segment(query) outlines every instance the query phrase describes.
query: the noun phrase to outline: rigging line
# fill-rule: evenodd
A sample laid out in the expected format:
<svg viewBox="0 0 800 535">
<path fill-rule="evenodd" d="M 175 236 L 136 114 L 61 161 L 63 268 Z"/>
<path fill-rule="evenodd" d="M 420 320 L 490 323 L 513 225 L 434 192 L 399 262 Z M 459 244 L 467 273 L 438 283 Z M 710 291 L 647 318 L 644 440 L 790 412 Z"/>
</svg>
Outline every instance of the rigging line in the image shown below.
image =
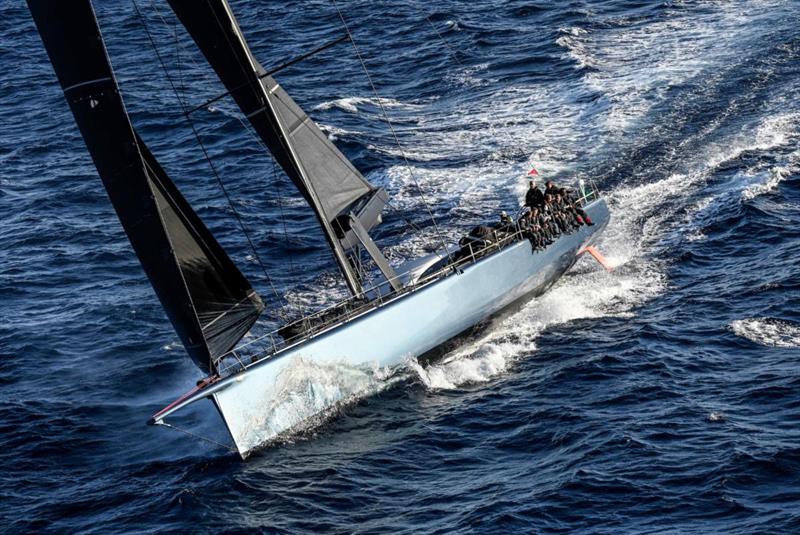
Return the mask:
<svg viewBox="0 0 800 535">
<path fill-rule="evenodd" d="M 232 116 L 236 118 L 243 128 L 262 149 L 265 153 L 269 154 L 270 152 L 264 142 L 249 123 L 245 121 L 240 113 L 233 112 Z M 183 86 L 183 80 L 182 65 L 180 62 L 180 44 L 177 32 L 177 24 L 174 22 L 173 27 L 175 31 L 176 57 L 182 92 L 185 100 L 185 89 Z M 281 213 L 285 238 L 288 244 L 285 219 L 283 216 L 282 197 L 279 193 L 276 197 Z M 151 5 L 156 14 L 161 20 L 163 25 L 167 27 L 168 25 L 166 20 L 155 5 L 154 0 L 150 0 Z M 277 164 L 274 158 L 270 158 L 272 165 L 274 183 L 277 184 Z M 190 54 L 188 58 L 192 65 L 197 70 L 201 70 Z M 294 263 L 290 256 L 290 271 L 294 275 Z M 233 92 L 228 92 L 212 100 L 215 101 L 231 94 Z M 329 43 L 316 51 L 320 51 L 330 47 L 334 43 Z M 345 35 L 336 42 L 349 38 Z M 213 101 L 208 101 L 204 105 L 210 105 Z M 287 306 L 289 305 L 288 300 L 285 299 Z"/>
<path fill-rule="evenodd" d="M 192 120 L 187 115 L 186 119 L 189 124 L 206 160 L 239 224 L 240 227 L 253 253 L 255 258 L 266 278 L 279 304 L 280 302 L 280 297 L 257 251 L 240 215 L 236 209 L 229 194 L 206 149 Z M 183 112 L 185 112 L 185 106 L 158 50 L 136 0 L 132 0 L 135 10 L 168 81 L 174 93 Z"/>
<path fill-rule="evenodd" d="M 414 231 L 422 235 L 423 230 L 414 223 L 407 217 L 406 217 L 402 211 L 391 203 L 392 202 L 387 201 L 386 205 L 399 215 L 400 219 Z"/>
<path fill-rule="evenodd" d="M 267 155 L 272 153 L 250 123 L 244 120 L 243 115 L 239 113 L 233 112 L 228 116 L 237 119 L 244 129 L 263 150 Z M 285 241 L 288 243 L 287 233 L 285 223 L 285 218 L 282 203 L 283 199 L 279 191 L 275 197 L 278 201 L 281 212 L 281 217 L 284 228 Z M 152 8 L 161 21 L 163 26 L 167 27 L 168 23 L 155 4 L 154 0 L 150 0 Z M 291 315 L 292 309 L 296 313 L 301 311 L 299 304 L 292 305 L 284 295 L 283 302 Z M 295 264 L 291 255 L 290 254 L 289 258 L 291 276 L 294 280 L 297 270 Z M 188 60 L 196 71 L 204 72 L 193 59 L 191 54 L 187 53 Z M 279 307 L 276 311 L 276 315 L 280 321 L 287 321 L 288 317 L 282 312 L 283 308 Z M 273 156 L 270 160 L 273 168 L 273 176 L 276 177 L 277 170 L 277 162 Z M 335 265 L 337 261 L 331 250 L 328 251 Z M 239 61 L 239 66 L 244 71 L 246 67 Z M 234 49 L 229 40 L 227 41 L 230 48 Z M 277 177 L 274 184 L 280 186 Z M 204 81 L 209 82 L 209 77 L 205 76 Z M 269 192 L 271 191 L 268 187 L 265 191 Z M 221 22 L 217 18 L 217 22 L 221 25 Z M 270 200 L 273 197 L 269 195 Z"/>
<path fill-rule="evenodd" d="M 249 123 L 244 121 L 240 113 L 232 112 L 229 115 L 224 112 L 221 114 L 236 118 L 244 128 L 250 135 L 256 143 L 260 145 L 264 152 L 269 154 L 270 152 L 261 138 L 257 134 L 254 129 Z M 161 19 L 162 25 L 168 26 L 168 23 L 155 4 L 154 0 L 150 0 L 151 6 L 157 16 Z M 195 71 L 202 73 L 203 71 L 190 55 L 192 54 L 187 54 L 188 59 Z M 176 31 L 176 49 L 178 49 L 180 46 Z M 204 81 L 208 82 L 211 80 L 209 76 L 203 75 Z M 179 75 L 182 75 L 182 70 L 180 62 L 178 63 Z M 180 57 L 177 54 L 179 50 L 176 51 L 176 57 Z M 226 96 L 231 93 L 227 93 L 222 96 Z M 183 91 L 185 99 L 185 88 Z M 205 103 L 210 105 L 210 101 Z M 275 163 L 273 159 L 273 165 Z"/>
<path fill-rule="evenodd" d="M 333 41 L 327 43 L 316 48 L 305 54 L 283 62 L 276 67 L 270 69 L 262 74 L 257 74 L 259 79 L 263 79 L 302 61 L 315 54 L 323 51 L 349 38 L 345 35 Z M 247 82 L 232 89 L 214 97 L 203 103 L 189 110 L 187 113 L 193 113 L 208 106 L 209 105 L 220 100 L 249 85 Z"/>
<path fill-rule="evenodd" d="M 280 191 L 277 191 L 277 198 L 284 234 L 284 241 L 288 249 L 289 243 L 288 231 L 286 223 L 286 219 L 283 207 L 283 198 Z M 293 255 L 289 250 L 288 255 L 291 280 L 296 280 L 296 273 Z M 276 191 L 281 187 L 279 186 L 277 164 L 273 158 L 272 162 L 273 166 L 273 182 L 276 186 Z M 292 309 L 291 304 L 289 304 L 287 298 L 287 305 Z"/>
<path fill-rule="evenodd" d="M 236 59 L 236 61 L 244 76 L 247 77 L 249 72 L 254 72 L 258 75 L 257 71 L 253 71 L 258 63 L 251 53 L 247 53 L 247 60 L 251 66 L 250 70 L 245 66 L 237 53 L 236 48 L 230 40 L 225 32 L 223 32 L 227 44 Z M 280 124 L 276 124 L 278 131 L 278 138 L 286 153 L 293 154 L 292 150 L 285 135 L 281 134 L 281 128 Z M 229 10 L 229 6 L 225 6 L 226 11 L 234 23 L 234 32 L 237 36 L 245 50 L 248 48 L 243 37 L 239 31 L 232 13 Z M 335 237 L 330 237 L 329 240 L 331 245 L 330 250 L 332 256 L 335 264 L 344 264 L 344 259 L 340 262 L 337 256 L 336 246 L 334 242 Z M 225 28 L 225 26 L 217 15 L 210 3 L 210 0 L 206 0 L 216 21 L 220 28 Z M 304 181 L 304 168 L 299 160 L 293 157 L 292 158 L 296 163 L 298 172 Z M 325 216 L 320 213 L 319 218 L 323 231 L 323 235 L 327 233 L 325 226 L 326 226 Z M 273 107 L 266 94 L 264 100 L 261 101 L 264 107 Z M 348 274 L 346 268 L 342 265 L 340 268 L 348 285 Z M 254 83 L 261 85 L 260 77 Z M 348 36 L 351 40 L 353 38 L 348 32 Z M 255 87 L 253 83 L 250 84 Z"/>
<path fill-rule="evenodd" d="M 412 170 L 405 152 L 400 142 L 396 132 L 390 120 L 366 66 L 365 62 L 361 54 L 349 28 L 343 15 L 335 0 L 331 0 L 348 35 L 363 69 L 381 110 L 405 162 L 407 170 L 420 194 L 420 197 L 430 217 L 442 246 L 448 257 L 451 263 L 453 263 L 453 259 L 444 240 L 440 229 L 423 191 Z"/>
<path fill-rule="evenodd" d="M 440 40 L 445 46 L 449 51 L 451 56 L 457 63 L 463 67 L 465 66 L 459 59 L 456 54 L 456 50 L 453 48 L 451 46 L 435 26 L 428 15 L 420 8 L 416 0 L 412 0 L 411 3 L 415 8 L 426 20 L 430 26 L 434 31 L 437 35 Z"/>
<path fill-rule="evenodd" d="M 180 55 L 180 44 L 178 36 L 177 25 L 176 23 L 173 23 L 173 33 L 175 41 L 175 60 L 178 67 L 178 75 L 180 92 L 183 96 L 184 99 L 186 94 L 184 79 L 182 69 L 182 65 Z"/>
<path fill-rule="evenodd" d="M 201 79 L 207 86 L 212 86 L 217 82 L 214 79 L 201 69 L 193 58 L 191 53 L 186 46 L 181 44 L 178 35 L 177 29 L 178 23 L 173 21 L 173 27 L 175 28 L 176 42 L 176 47 L 182 49 L 186 57 L 191 64 L 195 71 L 196 79 Z M 169 24 L 161 13 L 156 5 L 155 0 L 150 0 L 150 4 L 151 8 L 161 21 L 162 26 L 166 28 L 169 27 Z M 182 89 L 185 97 L 185 88 L 182 88 Z"/>
<path fill-rule="evenodd" d="M 185 434 L 188 436 L 204 441 L 213 445 L 221 447 L 227 450 L 232 453 L 237 453 L 236 449 L 230 446 L 217 441 L 182 428 L 178 427 L 163 420 L 161 420 L 158 424 Z"/>
<path fill-rule="evenodd" d="M 237 119 L 244 129 L 263 150 L 266 155 L 272 153 L 250 123 L 246 121 L 241 113 L 232 112 L 231 116 Z M 278 201 L 281 212 L 281 217 L 284 228 L 284 239 L 288 243 L 285 218 L 283 210 L 283 198 L 279 190 L 275 197 Z M 281 187 L 277 177 L 278 172 L 277 169 L 278 165 L 275 157 L 270 158 L 273 169 L 274 184 Z M 150 0 L 153 9 L 156 14 L 161 20 L 163 25 L 167 27 L 167 22 L 156 6 L 154 0 Z M 290 269 L 290 275 L 294 280 L 296 273 L 296 267 L 291 255 L 289 255 Z M 288 310 L 294 308 L 295 312 L 299 311 L 299 306 L 293 306 L 284 295 L 283 300 Z M 196 70 L 202 72 L 202 70 L 190 55 L 188 54 L 189 61 Z M 279 307 L 276 313 L 279 319 L 285 320 L 286 318 Z M 235 52 L 233 45 L 225 38 L 230 49 Z M 241 62 L 237 60 L 243 72 L 247 69 Z M 332 252 L 330 255 L 334 262 L 338 262 Z M 219 19 L 215 17 L 220 27 L 222 23 Z M 268 187 L 265 191 L 269 192 L 271 191 Z M 209 81 L 208 76 L 204 80 Z M 347 35 L 343 38 L 350 38 Z M 273 198 L 270 194 L 269 198 Z"/>
</svg>

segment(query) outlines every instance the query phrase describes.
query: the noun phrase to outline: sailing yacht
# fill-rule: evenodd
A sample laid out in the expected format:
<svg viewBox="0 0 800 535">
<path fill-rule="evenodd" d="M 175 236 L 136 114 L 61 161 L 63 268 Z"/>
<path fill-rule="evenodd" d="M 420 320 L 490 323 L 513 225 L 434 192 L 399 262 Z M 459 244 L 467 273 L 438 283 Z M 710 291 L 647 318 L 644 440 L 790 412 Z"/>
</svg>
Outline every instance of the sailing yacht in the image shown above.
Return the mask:
<svg viewBox="0 0 800 535">
<path fill-rule="evenodd" d="M 581 203 L 595 224 L 563 235 L 543 250 L 533 250 L 522 228 L 513 227 L 476 246 L 443 245 L 436 253 L 393 267 L 369 233 L 378 225 L 389 195 L 365 179 L 273 77 L 253 56 L 227 0 L 166 0 L 228 91 L 221 97 L 231 97 L 315 215 L 351 294 L 347 300 L 247 342 L 241 342 L 266 307 L 262 299 L 188 203 L 135 130 L 128 115 L 90 0 L 67 2 L 27 0 L 30 9 L 68 103 L 115 211 L 156 293 L 191 359 L 205 375 L 195 388 L 152 416 L 149 423 L 166 425 L 169 416 L 201 400 L 210 399 L 222 417 L 237 451 L 243 457 L 303 425 L 308 415 L 274 419 L 274 412 L 286 388 L 286 372 L 296 358 L 322 365 L 340 363 L 357 367 L 395 367 L 429 352 L 516 303 L 543 293 L 590 248 L 610 218 L 606 203 L 594 187 L 581 187 Z M 370 262 L 381 275 L 377 283 L 367 285 L 364 266 Z M 243 357 L 243 347 L 261 343 L 256 353 Z M 316 412 L 327 411 L 340 400 L 329 399 Z M 184 112 L 187 118 L 203 105 Z"/>
</svg>

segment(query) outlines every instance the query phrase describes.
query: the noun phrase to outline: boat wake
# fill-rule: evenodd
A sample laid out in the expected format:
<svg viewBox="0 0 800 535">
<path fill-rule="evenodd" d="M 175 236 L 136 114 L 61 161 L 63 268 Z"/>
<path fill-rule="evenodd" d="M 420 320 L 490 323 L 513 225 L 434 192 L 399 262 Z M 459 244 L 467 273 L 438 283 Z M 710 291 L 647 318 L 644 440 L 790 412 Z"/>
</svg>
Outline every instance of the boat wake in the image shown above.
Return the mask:
<svg viewBox="0 0 800 535">
<path fill-rule="evenodd" d="M 491 381 L 507 373 L 518 360 L 534 355 L 542 332 L 579 319 L 624 316 L 666 290 L 670 247 L 703 240 L 705 228 L 720 208 L 735 198 L 745 202 L 771 191 L 797 167 L 797 153 L 782 161 L 747 160 L 752 153 L 781 152 L 796 143 L 796 114 L 782 112 L 746 121 L 746 128 L 731 129 L 725 112 L 700 130 L 674 140 L 675 157 L 661 154 L 646 170 L 634 169 L 606 195 L 614 217 L 597 244 L 616 271 L 607 274 L 589 259 L 583 259 L 548 292 L 430 365 L 411 360 L 400 370 L 357 369 L 344 364 L 318 365 L 301 360 L 295 361 L 285 375 L 280 393 L 264 421 L 253 422 L 253 429 L 289 428 L 305 433 L 330 418 L 331 410 L 309 420 L 322 408 L 333 404 L 335 413 L 343 406 L 411 377 L 429 390 L 450 390 Z M 660 30 L 685 34 L 665 56 L 652 42 L 649 33 L 627 33 L 624 25 L 610 34 L 578 28 L 563 29 L 557 42 L 583 72 L 583 84 L 566 96 L 559 85 L 542 84 L 507 87 L 494 93 L 490 105 L 477 108 L 455 96 L 446 102 L 409 102 L 353 96 L 324 102 L 313 109 L 320 112 L 338 110 L 371 121 L 381 105 L 391 109 L 395 121 L 412 120 L 418 127 L 404 139 L 405 154 L 411 158 L 413 172 L 395 161 L 368 178 L 392 191 L 395 206 L 407 214 L 423 211 L 415 182 L 421 182 L 430 198 L 455 199 L 440 224 L 446 236 L 456 236 L 467 226 L 507 206 L 508 198 L 524 196 L 525 180 L 519 180 L 526 159 L 548 177 L 559 179 L 577 172 L 582 161 L 601 162 L 607 149 L 630 142 L 621 126 L 636 126 L 633 131 L 647 128 L 653 105 L 670 98 L 668 88 L 688 83 L 726 55 L 727 45 L 702 21 L 682 20 L 678 26 Z M 429 252 L 439 239 L 432 227 L 387 246 L 386 255 L 396 263 Z M 342 288 L 331 281 L 308 291 L 290 293 L 289 299 L 302 311 L 341 297 Z M 750 325 L 765 320 L 742 320 L 731 327 L 739 335 L 767 345 L 796 342 L 757 334 L 767 332 L 773 323 Z M 725 183 L 710 183 L 719 170 L 741 161 L 748 163 Z M 463 159 L 458 169 L 435 164 L 456 148 Z M 372 152 L 400 157 L 400 152 L 374 138 L 370 144 Z M 585 103 L 584 93 L 598 95 L 608 108 L 599 112 Z M 632 51 L 650 54 L 643 61 L 651 70 L 627 63 Z M 698 44 L 688 62 L 679 43 L 688 41 Z M 745 22 L 735 14 L 725 19 L 725 24 L 735 29 Z M 721 50 L 712 60 L 701 52 L 711 45 Z M 330 128 L 325 133 L 334 138 L 351 132 Z M 652 134 L 671 139 L 657 124 Z M 605 140 L 587 153 L 585 148 L 597 139 Z M 536 117 L 535 129 L 526 117 Z M 305 420 L 302 430 L 294 426 Z"/>
<path fill-rule="evenodd" d="M 547 329 L 580 319 L 628 315 L 631 308 L 657 294 L 663 286 L 662 276 L 656 272 L 645 274 L 635 270 L 621 269 L 614 273 L 599 272 L 585 260 L 581 260 L 574 275 L 564 277 L 554 288 L 491 328 L 490 332 L 479 339 L 468 343 L 443 358 L 440 362 L 424 367 L 415 361 L 409 364 L 409 368 L 416 373 L 421 383 L 431 390 L 454 389 L 467 385 L 486 382 L 507 371 L 517 360 L 527 357 L 536 350 L 536 339 Z"/>
</svg>

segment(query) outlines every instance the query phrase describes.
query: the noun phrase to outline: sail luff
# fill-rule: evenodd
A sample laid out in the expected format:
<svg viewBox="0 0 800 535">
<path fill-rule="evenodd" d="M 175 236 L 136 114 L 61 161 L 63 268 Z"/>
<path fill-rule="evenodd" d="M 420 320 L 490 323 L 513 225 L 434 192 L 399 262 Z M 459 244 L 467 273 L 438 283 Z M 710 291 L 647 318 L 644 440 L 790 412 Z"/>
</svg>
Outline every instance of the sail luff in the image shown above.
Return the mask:
<svg viewBox="0 0 800 535">
<path fill-rule="evenodd" d="M 325 214 L 320 201 L 314 189 L 310 184 L 307 175 L 304 171 L 302 163 L 290 143 L 286 142 L 288 138 L 285 129 L 280 120 L 275 121 L 283 144 L 297 167 L 299 178 L 305 186 L 304 190 L 312 207 L 318 208 L 314 212 L 322 212 L 322 217 L 318 217 L 320 223 L 331 248 L 352 293 L 356 295 L 361 295 L 361 287 L 336 236 L 331 224 L 333 218 Z M 251 72 L 256 75 L 256 82 L 265 92 L 265 108 L 269 108 L 273 117 L 278 118 L 269 94 L 259 73 L 264 71 L 260 64 L 254 58 L 245 40 L 237 21 L 226 0 L 222 0 L 221 3 L 232 26 L 233 32 L 245 54 Z"/>
<path fill-rule="evenodd" d="M 254 323 L 263 308 L 261 300 L 174 185 L 131 125 L 90 1 L 55 2 L 43 0 L 28 0 L 29 7 L 66 98 L 105 188 L 121 223 L 156 293 L 188 352 L 197 365 L 205 371 L 214 371 L 217 358 L 231 349 Z"/>
<path fill-rule="evenodd" d="M 361 296 L 362 292 L 360 283 L 357 278 L 337 237 L 330 221 L 316 210 L 315 211 L 318 215 L 318 219 L 344 277 L 349 288 L 352 293 L 357 296 Z M 290 143 L 286 147 L 298 165 L 298 170 L 303 181 L 307 184 L 308 180 L 303 168 L 302 161 L 298 158 Z M 309 198 L 311 199 L 312 206 L 321 206 L 316 191 L 311 187 L 307 188 Z M 278 120 L 277 122 L 278 127 L 283 134 L 285 140 L 286 136 L 283 126 Z M 272 102 L 267 98 L 268 107 L 272 108 Z M 273 108 L 272 113 L 276 115 Z"/>
</svg>

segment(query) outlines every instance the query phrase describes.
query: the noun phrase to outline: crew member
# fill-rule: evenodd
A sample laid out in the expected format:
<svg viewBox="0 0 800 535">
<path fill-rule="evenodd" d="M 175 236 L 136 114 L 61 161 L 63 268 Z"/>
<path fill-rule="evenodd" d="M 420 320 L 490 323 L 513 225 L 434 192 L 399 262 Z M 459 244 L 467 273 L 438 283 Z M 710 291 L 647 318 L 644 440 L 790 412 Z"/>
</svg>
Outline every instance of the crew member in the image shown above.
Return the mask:
<svg viewBox="0 0 800 535">
<path fill-rule="evenodd" d="M 576 214 L 576 218 L 580 223 L 584 223 L 589 226 L 593 226 L 594 224 L 586 212 L 582 209 L 580 201 L 577 197 L 574 192 L 566 190 L 566 188 L 561 188 L 559 191 L 569 206 L 573 209 Z"/>
<path fill-rule="evenodd" d="M 534 181 L 529 181 L 529 189 L 526 194 L 525 202 L 525 206 L 528 206 L 529 208 L 540 207 L 544 205 L 544 195 L 538 187 Z"/>
</svg>

